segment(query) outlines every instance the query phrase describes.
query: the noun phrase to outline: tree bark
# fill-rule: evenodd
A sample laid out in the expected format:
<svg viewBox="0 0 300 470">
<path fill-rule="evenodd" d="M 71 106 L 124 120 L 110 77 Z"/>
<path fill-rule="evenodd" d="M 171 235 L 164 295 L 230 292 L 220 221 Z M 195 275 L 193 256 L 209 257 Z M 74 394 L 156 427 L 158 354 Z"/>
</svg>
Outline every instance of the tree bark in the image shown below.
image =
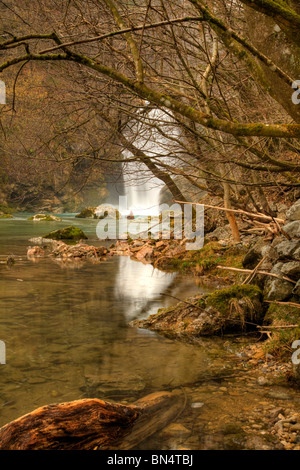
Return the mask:
<svg viewBox="0 0 300 470">
<path fill-rule="evenodd" d="M 98 399 L 85 399 L 57 404 L 46 405 L 31 412 L 9 423 L 0 429 L 0 450 L 90 450 L 131 449 L 140 442 L 165 426 L 168 422 L 176 417 L 184 409 L 185 403 L 183 392 L 176 390 L 172 392 L 159 392 L 149 395 L 133 404 L 127 406 L 119 404 L 106 402 Z"/>
</svg>

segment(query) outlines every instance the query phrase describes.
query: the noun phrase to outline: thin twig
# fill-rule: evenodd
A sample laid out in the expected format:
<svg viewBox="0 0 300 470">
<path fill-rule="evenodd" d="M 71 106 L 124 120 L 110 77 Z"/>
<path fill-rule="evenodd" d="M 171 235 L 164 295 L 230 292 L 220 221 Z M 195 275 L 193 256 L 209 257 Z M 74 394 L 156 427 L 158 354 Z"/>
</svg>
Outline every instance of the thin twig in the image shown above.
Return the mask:
<svg viewBox="0 0 300 470">
<path fill-rule="evenodd" d="M 245 284 L 251 281 L 257 272 L 257 271 L 259 267 L 263 262 L 266 258 L 266 257 L 267 256 L 263 257 L 257 265 L 249 275 L 243 282 L 242 284 Z"/>
<path fill-rule="evenodd" d="M 297 328 L 300 326 L 297 324 L 295 325 L 289 325 L 273 326 L 268 326 L 264 325 L 260 326 L 258 324 L 257 328 L 274 329 L 284 329 L 293 328 Z"/>
<path fill-rule="evenodd" d="M 270 273 L 265 271 L 257 271 L 256 274 L 259 274 L 266 275 L 290 282 L 294 284 L 298 283 L 297 282 L 285 276 L 280 276 L 274 273 Z M 223 266 L 217 265 L 216 268 L 221 269 L 235 271 L 247 273 L 252 273 L 252 270 L 246 269 L 236 268 Z"/>
<path fill-rule="evenodd" d="M 194 304 L 185 300 L 183 300 L 174 296 L 170 295 L 171 294 L 160 293 L 160 295 L 168 296 L 169 297 L 174 298 L 174 299 L 187 304 L 187 305 L 198 308 L 202 311 L 206 310 L 205 309 L 196 304 Z"/>
<path fill-rule="evenodd" d="M 300 308 L 300 304 L 299 304 L 292 302 L 283 302 L 275 300 L 270 300 L 272 301 L 265 300 L 267 301 L 263 301 L 269 303 L 273 303 L 281 305 L 292 306 L 298 308 Z"/>
<path fill-rule="evenodd" d="M 265 219 L 271 221 L 275 220 L 279 223 L 284 223 L 286 222 L 282 219 L 276 218 L 276 219 L 270 216 L 264 215 L 266 214 L 248 212 L 241 209 L 230 209 L 218 206 L 214 206 L 205 204 L 190 202 L 174 200 L 172 201 L 177 203 L 184 204 L 189 204 L 202 205 L 205 207 L 224 211 L 247 215 L 251 217 Z"/>
</svg>

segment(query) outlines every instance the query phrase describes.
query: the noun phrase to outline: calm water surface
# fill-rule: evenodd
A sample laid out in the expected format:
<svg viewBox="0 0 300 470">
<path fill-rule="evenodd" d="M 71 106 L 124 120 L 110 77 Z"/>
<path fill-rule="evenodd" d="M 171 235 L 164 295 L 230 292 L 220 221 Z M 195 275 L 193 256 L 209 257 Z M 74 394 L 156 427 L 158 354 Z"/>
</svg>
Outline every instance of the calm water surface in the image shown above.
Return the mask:
<svg viewBox="0 0 300 470">
<path fill-rule="evenodd" d="M 219 383 L 214 380 L 232 372 L 232 350 L 223 339 L 202 340 L 197 347 L 168 339 L 146 330 L 129 327 L 128 322 L 134 318 L 141 318 L 156 312 L 158 308 L 176 303 L 174 299 L 163 294 L 184 298 L 201 291 L 194 278 L 182 277 L 176 274 L 165 273 L 125 257 L 114 257 L 107 262 L 64 265 L 49 259 L 41 259 L 35 263 L 26 259 L 26 251 L 29 238 L 42 235 L 53 229 L 71 224 L 79 225 L 89 237 L 88 244 L 102 244 L 96 237 L 96 221 L 75 219 L 70 215 L 61 222 L 38 222 L 26 221 L 27 214 L 22 214 L 18 218 L 0 221 L 0 255 L 14 254 L 19 257 L 15 265 L 9 267 L 4 264 L 0 265 L 0 339 L 6 343 L 6 365 L 0 365 L 0 426 L 38 407 L 46 404 L 93 397 L 130 403 L 143 396 L 154 391 L 183 387 L 194 402 L 206 402 L 217 398 L 213 391 L 218 392 Z M 201 405 L 189 408 L 183 420 L 191 431 L 188 444 L 190 449 L 218 447 L 224 448 L 223 437 L 216 442 L 209 440 L 203 441 L 203 432 L 198 429 L 201 422 Z M 159 435 L 142 444 L 142 448 L 179 448 L 182 438 L 178 437 L 170 443 L 170 437 Z M 223 400 L 219 397 L 213 408 L 222 412 Z M 240 397 L 248 403 L 247 389 L 240 391 Z M 210 419 L 217 414 L 208 407 Z M 257 392 L 249 391 L 254 394 L 257 400 Z"/>
</svg>

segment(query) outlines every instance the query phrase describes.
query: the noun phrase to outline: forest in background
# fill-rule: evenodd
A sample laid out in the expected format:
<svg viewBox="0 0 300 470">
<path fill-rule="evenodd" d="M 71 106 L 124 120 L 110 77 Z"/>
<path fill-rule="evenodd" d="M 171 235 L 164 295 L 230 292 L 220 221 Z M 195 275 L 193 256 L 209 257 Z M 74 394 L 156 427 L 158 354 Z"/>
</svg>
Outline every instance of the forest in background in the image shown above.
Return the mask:
<svg viewBox="0 0 300 470">
<path fill-rule="evenodd" d="M 198 200 L 203 191 L 218 197 L 225 207 L 259 212 L 273 216 L 280 212 L 280 203 L 291 202 L 299 198 L 300 104 L 297 104 L 300 55 L 300 8 L 296 1 L 274 0 L 221 0 L 204 2 L 200 0 L 85 1 L 67 0 L 45 0 L 28 2 L 8 0 L 0 3 L 1 17 L 0 65 L 1 77 L 7 88 L 7 104 L 1 107 L 1 203 L 27 210 L 45 210 L 58 211 L 79 210 L 90 199 L 104 201 L 109 194 L 108 186 L 120 178 L 123 163 L 127 160 L 141 162 L 165 184 L 174 200 Z M 238 237 L 234 216 L 227 212 L 234 236 Z M 154 145 L 158 135 L 164 142 L 158 154 Z M 138 145 L 141 134 L 147 146 Z"/>
</svg>

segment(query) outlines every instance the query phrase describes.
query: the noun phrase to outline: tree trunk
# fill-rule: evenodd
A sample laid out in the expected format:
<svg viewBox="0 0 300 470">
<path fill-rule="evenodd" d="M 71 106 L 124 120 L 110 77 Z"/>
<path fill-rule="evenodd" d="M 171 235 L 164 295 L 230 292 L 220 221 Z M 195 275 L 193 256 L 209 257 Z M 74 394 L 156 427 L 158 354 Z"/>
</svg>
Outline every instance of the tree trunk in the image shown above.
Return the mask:
<svg viewBox="0 0 300 470">
<path fill-rule="evenodd" d="M 183 392 L 174 390 L 174 392 L 160 392 L 149 395 L 133 404 L 127 406 L 103 401 L 98 399 L 85 399 L 57 404 L 46 405 L 11 422 L 0 429 L 0 450 L 90 450 L 131 449 L 140 442 L 162 428 L 179 414 L 184 409 L 185 403 Z"/>
<path fill-rule="evenodd" d="M 231 230 L 234 243 L 239 243 L 240 241 L 240 235 L 239 230 L 234 213 L 226 210 L 226 214 Z M 230 189 L 229 184 L 225 182 L 224 184 L 223 182 L 224 192 L 224 207 L 230 209 L 231 209 L 230 196 Z"/>
</svg>

